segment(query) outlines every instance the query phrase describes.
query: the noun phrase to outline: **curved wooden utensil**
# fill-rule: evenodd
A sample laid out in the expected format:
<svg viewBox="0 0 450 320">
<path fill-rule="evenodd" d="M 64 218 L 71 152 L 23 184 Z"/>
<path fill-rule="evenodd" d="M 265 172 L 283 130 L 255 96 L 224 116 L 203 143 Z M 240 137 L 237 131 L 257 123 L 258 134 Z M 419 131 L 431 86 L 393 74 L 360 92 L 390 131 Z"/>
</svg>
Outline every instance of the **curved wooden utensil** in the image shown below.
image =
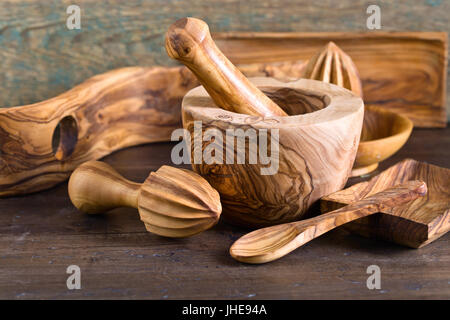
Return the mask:
<svg viewBox="0 0 450 320">
<path fill-rule="evenodd" d="M 177 21 L 169 27 L 166 36 L 166 49 L 169 56 L 181 62 L 189 68 L 197 77 L 200 82 L 208 92 L 211 97 L 218 106 L 226 110 L 246 114 L 260 116 L 287 116 L 285 112 L 254 85 L 227 59 L 217 47 L 211 37 L 208 26 L 204 21 L 193 18 L 184 18 Z"/>
<path fill-rule="evenodd" d="M 306 220 L 278 225 L 257 230 L 245 235 L 236 241 L 230 248 L 230 253 L 233 258 L 242 262 L 259 264 L 272 261 L 280 258 L 313 239 L 341 225 L 349 222 L 381 211 L 386 208 L 399 206 L 425 195 L 427 191 L 427 187 L 424 182 L 414 180 L 383 191 L 337 210 Z"/>
<path fill-rule="evenodd" d="M 181 127 L 181 102 L 184 95 L 191 89 L 199 85 L 195 76 L 185 67 L 129 67 L 115 70 L 93 77 L 70 90 L 54 98 L 31 105 L 8 108 L 0 108 L 0 197 L 34 192 L 49 188 L 67 179 L 72 171 L 83 162 L 101 158 L 119 149 L 140 144 L 161 141 L 169 141 L 172 131 Z M 297 78 L 304 64 L 300 61 L 292 61 L 283 63 L 261 63 L 241 66 L 240 70 L 249 76 L 266 75 L 284 78 Z"/>
<path fill-rule="evenodd" d="M 124 178 L 108 164 L 97 161 L 89 161 L 77 168 L 70 177 L 68 189 L 70 198 L 75 207 L 84 212 L 94 214 L 104 212 L 114 208 L 126 206 L 139 209 L 140 217 L 148 231 L 165 237 L 187 237 L 198 233 L 210 228 L 218 222 L 222 209 L 218 192 L 210 186 L 206 180 L 192 171 L 167 166 L 163 166 L 156 171 L 151 173 L 142 184 L 132 182 Z"/>
</svg>

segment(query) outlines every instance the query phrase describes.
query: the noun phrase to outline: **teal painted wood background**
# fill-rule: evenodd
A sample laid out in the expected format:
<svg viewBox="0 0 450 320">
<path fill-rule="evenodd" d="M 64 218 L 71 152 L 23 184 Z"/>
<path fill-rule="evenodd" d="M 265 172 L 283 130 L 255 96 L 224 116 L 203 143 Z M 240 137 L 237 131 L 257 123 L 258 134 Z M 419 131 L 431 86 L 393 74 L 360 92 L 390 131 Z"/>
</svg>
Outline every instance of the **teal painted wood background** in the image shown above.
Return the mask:
<svg viewBox="0 0 450 320">
<path fill-rule="evenodd" d="M 65 91 L 93 75 L 119 67 L 137 65 L 171 65 L 163 47 L 164 34 L 170 24 L 179 18 L 186 16 L 198 17 L 207 21 L 213 31 L 366 31 L 366 8 L 371 4 L 378 4 L 381 8 L 382 31 L 450 31 L 449 15 L 450 9 L 450 0 L 366 1 L 342 0 L 309 1 L 281 0 L 276 1 L 258 0 L 239 1 L 231 0 L 189 1 L 167 0 L 129 0 L 123 1 L 115 0 L 55 1 L 1 0 L 0 5 L 0 106 L 5 107 L 26 104 L 46 99 Z M 66 26 L 66 9 L 71 3 L 81 6 L 81 30 L 68 30 Z"/>
</svg>

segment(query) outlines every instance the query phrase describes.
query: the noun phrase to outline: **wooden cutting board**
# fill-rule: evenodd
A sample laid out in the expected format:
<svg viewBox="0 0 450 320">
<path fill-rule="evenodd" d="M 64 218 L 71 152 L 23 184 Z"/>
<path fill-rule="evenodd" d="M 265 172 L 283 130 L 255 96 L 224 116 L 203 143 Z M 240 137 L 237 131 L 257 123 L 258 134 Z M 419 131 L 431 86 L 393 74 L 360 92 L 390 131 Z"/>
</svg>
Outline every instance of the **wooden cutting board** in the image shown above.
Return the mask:
<svg viewBox="0 0 450 320">
<path fill-rule="evenodd" d="M 234 64 L 289 60 L 307 60 L 327 43 L 332 40 L 351 57 L 359 70 L 362 81 L 365 104 L 384 107 L 407 116 L 413 121 L 416 127 L 445 127 L 447 122 L 446 109 L 447 45 L 447 32 L 371 32 L 365 33 L 345 32 L 309 33 L 238 33 L 214 33 L 214 39 L 222 51 Z"/>
<path fill-rule="evenodd" d="M 368 181 L 356 184 L 348 188 L 332 194 L 321 199 L 321 206 L 322 212 L 331 211 L 381 191 L 392 186 L 403 183 L 409 180 L 421 180 L 427 183 L 428 191 L 427 195 L 408 204 L 381 212 L 345 225 L 345 228 L 364 236 L 379 238 L 415 248 L 423 247 L 443 235 L 450 230 L 450 169 L 440 167 L 411 159 L 405 159 L 374 177 Z"/>
</svg>

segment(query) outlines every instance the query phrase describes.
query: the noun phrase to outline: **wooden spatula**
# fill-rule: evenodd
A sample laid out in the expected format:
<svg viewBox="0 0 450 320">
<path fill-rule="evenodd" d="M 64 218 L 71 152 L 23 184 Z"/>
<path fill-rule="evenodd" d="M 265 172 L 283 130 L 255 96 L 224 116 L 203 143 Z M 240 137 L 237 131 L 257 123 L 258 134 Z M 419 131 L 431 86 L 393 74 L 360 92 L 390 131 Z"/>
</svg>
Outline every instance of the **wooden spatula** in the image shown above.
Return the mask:
<svg viewBox="0 0 450 320">
<path fill-rule="evenodd" d="M 183 18 L 172 24 L 166 34 L 166 41 L 165 45 L 168 56 L 181 62 L 189 68 L 197 77 L 199 81 L 205 88 L 211 97 L 218 106 L 226 110 L 246 114 L 260 116 L 287 116 L 285 112 L 246 78 L 223 54 L 218 48 L 211 37 L 208 26 L 204 21 L 193 18 Z"/>
<path fill-rule="evenodd" d="M 218 192 L 203 178 L 192 171 L 167 166 L 163 166 L 148 176 L 144 183 L 140 184 L 128 180 L 124 178 L 108 164 L 97 161 L 89 161 L 78 167 L 72 174 L 69 181 L 68 189 L 71 202 L 81 211 L 94 214 L 104 212 L 115 208 L 124 206 L 138 208 L 141 220 L 145 223 L 147 231 L 166 237 L 187 237 L 198 233 L 210 228 L 218 222 L 222 209 Z"/>
<path fill-rule="evenodd" d="M 337 210 L 306 220 L 278 225 L 257 230 L 245 235 L 236 241 L 229 250 L 232 257 L 242 262 L 259 264 L 272 261 L 285 255 L 313 239 L 341 225 L 360 218 L 379 212 L 388 207 L 392 207 L 399 206 L 425 195 L 427 191 L 427 187 L 425 183 L 421 181 L 414 180 L 383 191 Z"/>
</svg>

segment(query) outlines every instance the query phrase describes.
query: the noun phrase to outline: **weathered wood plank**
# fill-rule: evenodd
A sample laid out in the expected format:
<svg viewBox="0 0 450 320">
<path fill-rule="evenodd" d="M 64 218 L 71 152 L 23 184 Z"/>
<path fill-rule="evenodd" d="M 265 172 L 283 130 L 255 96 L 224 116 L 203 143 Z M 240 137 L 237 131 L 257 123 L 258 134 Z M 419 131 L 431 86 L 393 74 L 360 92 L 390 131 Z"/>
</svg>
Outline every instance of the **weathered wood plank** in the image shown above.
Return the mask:
<svg viewBox="0 0 450 320">
<path fill-rule="evenodd" d="M 28 196 L 0 199 L 0 298 L 24 299 L 29 298 L 111 298 L 174 299 L 178 298 L 243 299 L 296 299 L 327 298 L 360 299 L 412 298 L 421 299 L 440 298 L 449 299 L 450 233 L 424 248 L 415 250 L 389 243 L 360 237 L 339 229 L 315 240 L 288 256 L 273 263 L 258 267 L 237 263 L 228 254 L 229 246 L 247 231 L 221 222 L 213 229 L 188 239 L 168 239 L 149 234 L 133 209 L 118 209 L 102 216 L 88 216 L 77 211 L 72 205 L 67 195 L 67 187 L 65 183 L 55 188 Z M 442 130 L 415 130 L 404 148 L 380 165 L 380 171 L 407 156 L 445 167 L 450 167 L 450 127 Z M 105 160 L 127 178 L 134 181 L 143 181 L 150 171 L 167 162 L 174 143 L 157 143 L 144 146 L 130 148 L 110 155 Z M 66 286 L 66 268 L 73 263 L 81 267 L 81 290 L 68 290 Z M 368 290 L 366 268 L 373 264 L 381 267 L 381 290 Z"/>
<path fill-rule="evenodd" d="M 448 253 L 449 237 L 442 238 L 431 247 L 415 251 L 350 235 L 344 231 L 338 230 L 312 242 L 295 253 L 275 262 L 260 267 L 245 265 L 235 261 L 228 255 L 228 248 L 241 232 L 236 232 L 228 225 L 220 224 L 215 230 L 192 238 L 176 241 L 155 237 L 147 233 L 76 235 L 40 235 L 32 233 L 13 239 L 0 235 L 0 246 L 10 250 L 1 254 L 2 270 L 0 274 L 0 297 L 19 299 L 117 298 L 128 299 L 206 299 L 290 299 L 339 298 L 343 299 L 432 298 L 449 298 L 448 274 L 445 270 L 450 262 Z M 382 290 L 368 290 L 366 286 L 367 267 L 373 264 L 379 265 L 382 272 Z M 68 290 L 66 286 L 66 267 L 73 264 L 81 268 L 81 290 Z"/>
</svg>

